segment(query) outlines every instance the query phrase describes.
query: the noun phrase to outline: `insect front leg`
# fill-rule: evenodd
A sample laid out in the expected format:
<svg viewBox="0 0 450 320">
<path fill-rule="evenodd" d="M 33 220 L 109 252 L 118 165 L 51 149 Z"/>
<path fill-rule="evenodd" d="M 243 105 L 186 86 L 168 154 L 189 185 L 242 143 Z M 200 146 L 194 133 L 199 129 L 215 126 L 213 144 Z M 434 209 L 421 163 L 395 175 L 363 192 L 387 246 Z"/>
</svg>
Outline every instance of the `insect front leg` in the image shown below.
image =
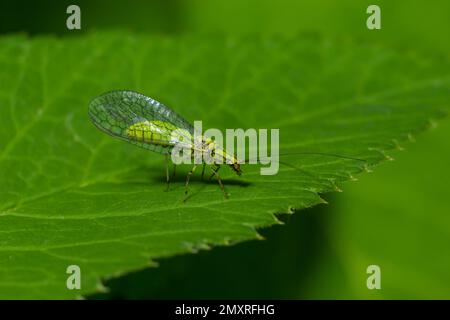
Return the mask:
<svg viewBox="0 0 450 320">
<path fill-rule="evenodd" d="M 217 173 L 220 168 L 221 167 L 217 165 L 217 167 L 213 169 L 213 174 L 211 175 L 215 175 L 217 179 L 221 189 L 223 193 L 225 198 L 228 198 L 228 194 L 226 192 L 224 188 L 224 186 L 220 177 L 218 173 Z"/>
<path fill-rule="evenodd" d="M 193 174 L 197 166 L 195 164 L 193 167 L 188 173 L 186 178 L 185 193 L 186 197 L 188 194 L 188 186 L 191 175 Z M 187 197 L 185 200 L 186 201 Z"/>
</svg>

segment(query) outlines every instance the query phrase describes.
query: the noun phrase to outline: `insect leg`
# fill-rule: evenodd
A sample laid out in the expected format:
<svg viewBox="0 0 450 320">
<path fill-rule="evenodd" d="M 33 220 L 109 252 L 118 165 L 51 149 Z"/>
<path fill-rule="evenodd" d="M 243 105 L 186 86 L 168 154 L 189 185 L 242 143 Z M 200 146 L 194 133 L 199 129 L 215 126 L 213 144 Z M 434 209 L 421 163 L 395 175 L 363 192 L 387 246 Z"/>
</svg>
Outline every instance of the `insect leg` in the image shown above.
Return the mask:
<svg viewBox="0 0 450 320">
<path fill-rule="evenodd" d="M 203 163 L 203 167 L 201 176 L 201 180 L 203 180 L 205 171 L 206 163 Z"/>
<path fill-rule="evenodd" d="M 173 168 L 172 179 L 176 178 L 175 177 L 176 170 L 176 166 L 174 163 Z"/>
<path fill-rule="evenodd" d="M 169 159 L 168 161 L 168 156 L 166 153 L 165 157 L 166 163 L 166 191 L 170 190 L 169 189 L 169 169 L 168 165 Z"/>
<path fill-rule="evenodd" d="M 227 198 L 228 198 L 228 194 L 226 192 L 224 188 L 224 186 L 218 173 L 217 172 L 220 168 L 221 167 L 217 167 L 217 170 L 214 170 L 213 168 L 213 175 L 215 175 L 216 176 L 221 189 L 224 194 L 224 197 Z"/>
<path fill-rule="evenodd" d="M 188 193 L 188 186 L 191 175 L 193 174 L 197 166 L 195 164 L 192 169 L 188 172 L 186 179 L 185 194 L 186 196 Z"/>
<path fill-rule="evenodd" d="M 209 180 L 211 180 L 214 175 L 217 175 L 215 174 L 219 171 L 220 167 L 220 166 L 216 164 L 215 167 L 212 168 L 213 173 L 212 173 L 208 179 Z"/>
</svg>

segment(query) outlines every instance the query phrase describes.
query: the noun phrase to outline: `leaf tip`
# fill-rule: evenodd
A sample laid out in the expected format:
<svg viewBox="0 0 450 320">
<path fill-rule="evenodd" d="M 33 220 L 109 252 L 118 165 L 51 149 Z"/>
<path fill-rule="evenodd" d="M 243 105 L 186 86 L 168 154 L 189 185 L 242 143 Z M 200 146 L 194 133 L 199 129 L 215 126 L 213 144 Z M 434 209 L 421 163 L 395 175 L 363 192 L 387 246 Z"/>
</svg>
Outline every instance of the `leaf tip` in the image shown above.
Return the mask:
<svg viewBox="0 0 450 320">
<path fill-rule="evenodd" d="M 259 240 L 264 240 L 267 239 L 260 234 L 260 233 L 256 233 L 256 239 Z"/>
<path fill-rule="evenodd" d="M 432 119 L 429 119 L 428 122 L 429 127 L 432 129 L 434 129 L 438 126 L 436 121 Z"/>
<path fill-rule="evenodd" d="M 410 132 L 407 136 L 408 140 L 411 142 L 416 142 L 415 138 L 414 137 Z"/>
<path fill-rule="evenodd" d="M 97 283 L 95 287 L 96 291 L 100 293 L 106 293 L 110 292 L 110 289 L 104 285 L 102 281 L 101 281 L 97 282 Z"/>
</svg>

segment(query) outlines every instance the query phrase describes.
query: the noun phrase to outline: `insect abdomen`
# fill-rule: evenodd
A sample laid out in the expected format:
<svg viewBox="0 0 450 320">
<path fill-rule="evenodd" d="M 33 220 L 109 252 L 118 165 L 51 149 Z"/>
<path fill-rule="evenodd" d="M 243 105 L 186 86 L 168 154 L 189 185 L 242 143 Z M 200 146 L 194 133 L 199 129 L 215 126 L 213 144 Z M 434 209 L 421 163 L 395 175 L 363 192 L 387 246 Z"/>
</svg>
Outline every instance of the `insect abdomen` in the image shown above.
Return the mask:
<svg viewBox="0 0 450 320">
<path fill-rule="evenodd" d="M 181 130 L 170 123 L 162 121 L 156 120 L 154 121 L 146 121 L 138 122 L 134 124 L 127 128 L 127 136 L 133 140 L 149 144 L 165 146 L 174 146 L 180 139 L 180 134 L 175 130 Z"/>
</svg>

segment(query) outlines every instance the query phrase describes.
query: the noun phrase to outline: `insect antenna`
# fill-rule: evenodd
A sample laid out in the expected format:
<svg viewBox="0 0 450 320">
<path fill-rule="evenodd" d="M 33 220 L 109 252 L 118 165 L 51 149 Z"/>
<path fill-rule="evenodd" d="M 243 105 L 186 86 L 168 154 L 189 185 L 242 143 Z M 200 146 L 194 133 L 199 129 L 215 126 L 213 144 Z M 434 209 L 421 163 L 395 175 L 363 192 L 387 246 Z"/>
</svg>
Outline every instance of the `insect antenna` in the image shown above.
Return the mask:
<svg viewBox="0 0 450 320">
<path fill-rule="evenodd" d="M 350 156 L 334 154 L 333 153 L 313 152 L 291 152 L 287 153 L 280 153 L 279 156 L 300 155 L 315 155 L 326 156 L 344 159 L 358 161 L 363 162 L 367 162 L 367 161 L 363 159 Z M 282 161 L 278 160 L 278 163 L 303 173 L 306 175 L 310 176 L 310 177 L 319 179 L 320 177 L 316 174 L 312 172 L 308 171 L 297 166 L 284 161 Z M 260 161 L 262 159 L 259 157 L 254 157 L 256 158 L 251 158 L 244 162 L 238 162 L 241 163 L 248 163 L 254 160 Z M 263 158 L 266 159 L 268 158 Z"/>
<path fill-rule="evenodd" d="M 350 156 L 334 154 L 333 153 L 313 152 L 291 152 L 287 153 L 280 153 L 279 156 L 300 155 L 317 155 L 326 156 L 344 159 L 351 160 L 359 161 L 363 162 L 367 162 L 367 160 Z M 255 160 L 260 161 L 261 159 L 258 155 L 257 157 L 251 158 L 245 161 L 239 161 L 239 163 L 243 163 L 245 164 Z M 280 163 L 285 164 L 284 162 L 278 161 Z M 262 159 L 266 159 L 268 158 L 264 158 Z"/>
<path fill-rule="evenodd" d="M 279 163 L 286 166 L 303 173 L 313 178 L 319 178 L 316 175 L 304 169 L 298 167 L 292 164 L 282 161 L 278 161 L 278 163 Z"/>
</svg>

